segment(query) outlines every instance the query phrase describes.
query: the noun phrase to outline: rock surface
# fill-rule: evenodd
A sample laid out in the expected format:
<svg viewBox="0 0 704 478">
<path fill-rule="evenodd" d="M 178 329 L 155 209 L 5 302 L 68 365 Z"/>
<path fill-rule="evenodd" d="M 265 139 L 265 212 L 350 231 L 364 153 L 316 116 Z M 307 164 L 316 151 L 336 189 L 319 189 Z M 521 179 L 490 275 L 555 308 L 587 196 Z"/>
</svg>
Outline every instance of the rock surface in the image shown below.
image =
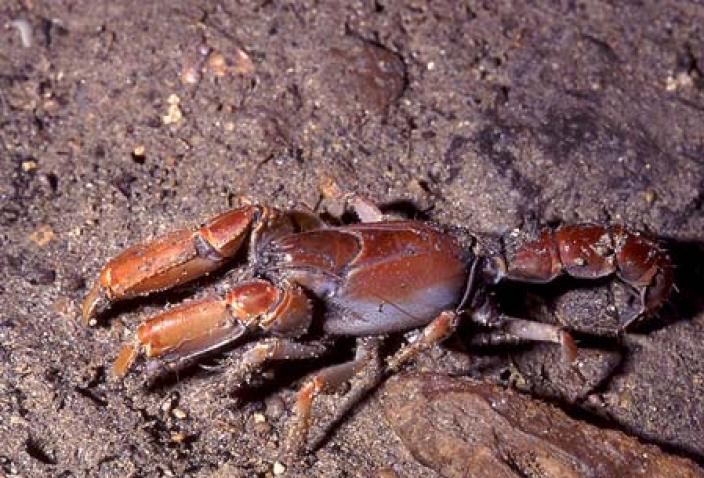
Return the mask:
<svg viewBox="0 0 704 478">
<path fill-rule="evenodd" d="M 476 381 L 428 374 L 418 374 L 392 379 L 384 389 L 383 400 L 387 420 L 414 457 L 448 478 L 518 477 L 562 478 L 661 477 L 694 478 L 704 476 L 704 471 L 689 460 L 669 455 L 652 445 L 645 445 L 619 431 L 608 430 L 571 418 L 558 408 L 495 385 Z"/>
</svg>

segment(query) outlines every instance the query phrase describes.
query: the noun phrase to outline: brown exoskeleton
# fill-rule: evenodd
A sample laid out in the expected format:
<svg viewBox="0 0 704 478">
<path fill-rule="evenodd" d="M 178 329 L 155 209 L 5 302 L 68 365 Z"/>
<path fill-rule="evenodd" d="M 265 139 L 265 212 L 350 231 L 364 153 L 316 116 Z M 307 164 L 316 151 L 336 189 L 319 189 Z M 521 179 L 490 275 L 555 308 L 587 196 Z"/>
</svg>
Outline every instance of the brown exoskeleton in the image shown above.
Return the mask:
<svg viewBox="0 0 704 478">
<path fill-rule="evenodd" d="M 562 274 L 589 279 L 615 275 L 639 294 L 639 308 L 622 321 L 623 326 L 661 306 L 673 287 L 671 259 L 653 240 L 620 226 L 576 225 L 542 232 L 538 239 L 521 247 L 513 257 L 479 256 L 452 234 L 429 222 L 386 220 L 375 205 L 356 195 L 342 195 L 333 184 L 330 194 L 344 199 L 356 212 L 362 223 L 332 227 L 308 211 L 285 211 L 251 204 L 226 212 L 194 230 L 181 230 L 129 248 L 106 264 L 82 306 L 86 325 L 112 303 L 180 285 L 226 265 L 246 244 L 254 278 L 235 287 L 224 297 L 214 297 L 181 305 L 149 319 L 137 328 L 136 339 L 121 350 L 113 366 L 115 376 L 123 376 L 140 353 L 177 366 L 241 340 L 256 340 L 244 354 L 236 374 L 243 381 L 270 362 L 317 357 L 329 347 L 328 336 L 358 336 L 358 352 L 353 360 L 320 370 L 301 387 L 294 406 L 294 417 L 283 448 L 287 454 L 317 446 L 322 435 L 309 443 L 308 434 L 312 403 L 317 395 L 357 376 L 359 384 L 340 399 L 333 422 L 345 414 L 364 394 L 419 353 L 447 338 L 463 319 L 497 330 L 491 340 L 532 340 L 558 343 L 569 360 L 577 353 L 570 333 L 558 326 L 499 315 L 489 293 L 491 286 L 503 280 L 546 283 Z M 422 334 L 382 364 L 377 353 L 383 336 L 423 327 Z M 312 300 L 321 301 L 322 313 L 314 318 Z"/>
</svg>

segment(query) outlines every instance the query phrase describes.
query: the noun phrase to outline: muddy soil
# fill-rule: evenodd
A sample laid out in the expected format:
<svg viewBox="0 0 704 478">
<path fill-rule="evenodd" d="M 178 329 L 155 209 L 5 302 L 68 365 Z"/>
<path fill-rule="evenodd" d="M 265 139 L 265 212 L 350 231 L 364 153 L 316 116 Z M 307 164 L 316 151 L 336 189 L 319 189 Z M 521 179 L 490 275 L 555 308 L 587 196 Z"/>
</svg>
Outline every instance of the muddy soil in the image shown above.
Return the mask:
<svg viewBox="0 0 704 478">
<path fill-rule="evenodd" d="M 136 373 L 120 384 L 109 379 L 109 363 L 141 319 L 179 301 L 223 291 L 238 280 L 238 272 L 226 271 L 176 291 L 116 308 L 96 328 L 83 328 L 78 319 L 80 302 L 103 263 L 129 244 L 198 223 L 237 204 L 242 196 L 282 207 L 319 204 L 319 177 L 333 174 L 347 188 L 419 216 L 482 234 L 491 245 L 518 238 L 511 232 L 570 222 L 624 223 L 653 233 L 669 243 L 677 266 L 678 291 L 659 315 L 636 329 L 637 338 L 618 339 L 611 306 L 624 294 L 617 284 L 562 281 L 547 287 L 508 287 L 499 292 L 513 312 L 562 323 L 585 334 L 577 368 L 564 366 L 553 346 L 463 352 L 461 339 L 419 361 L 417 369 L 491 380 L 555 402 L 574 417 L 619 430 L 704 464 L 704 232 L 704 9 L 694 1 L 610 2 L 606 1 L 330 2 L 154 2 L 98 0 L 3 0 L 0 9 L 0 476 L 180 477 L 272 476 L 289 404 L 302 375 L 323 363 L 290 366 L 267 378 L 265 386 L 238 397 L 219 392 L 217 370 L 199 370 L 149 389 Z M 365 401 L 305 463 L 287 467 L 287 476 L 441 476 L 415 461 L 386 424 L 377 394 Z"/>
</svg>

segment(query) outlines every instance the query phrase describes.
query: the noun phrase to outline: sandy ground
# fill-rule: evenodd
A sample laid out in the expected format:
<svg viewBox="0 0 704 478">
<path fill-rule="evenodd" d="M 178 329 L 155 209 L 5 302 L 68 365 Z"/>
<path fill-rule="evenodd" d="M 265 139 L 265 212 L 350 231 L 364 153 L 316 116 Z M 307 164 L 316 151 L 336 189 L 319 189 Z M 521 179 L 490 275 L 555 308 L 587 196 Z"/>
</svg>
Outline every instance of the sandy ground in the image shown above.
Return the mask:
<svg viewBox="0 0 704 478">
<path fill-rule="evenodd" d="M 132 374 L 124 384 L 108 380 L 109 363 L 140 320 L 172 303 L 225 290 L 237 280 L 237 272 L 220 274 L 179 290 L 117 308 L 97 328 L 85 329 L 78 321 L 79 303 L 103 263 L 127 245 L 181 227 L 190 227 L 237 204 L 242 195 L 280 207 L 318 204 L 320 175 L 335 175 L 345 186 L 383 203 L 407 201 L 431 220 L 483 234 L 491 243 L 513 231 L 572 222 L 624 223 L 666 239 L 676 260 L 679 291 L 661 313 L 637 330 L 646 337 L 631 345 L 617 343 L 608 306 L 619 295 L 618 285 L 563 282 L 545 288 L 507 288 L 501 293 L 521 314 L 562 323 L 596 337 L 581 351 L 578 370 L 563 366 L 551 346 L 476 352 L 437 352 L 421 360 L 417 368 L 496 381 L 557 403 L 576 417 L 620 430 L 702 463 L 704 459 L 704 307 L 700 286 L 704 277 L 704 8 L 691 1 L 609 2 L 605 1 L 459 2 L 184 2 L 3 0 L 0 4 L 0 459 L 0 476 L 180 477 L 271 476 L 289 404 L 300 377 L 313 366 L 273 375 L 266 387 L 241 398 L 213 392 L 219 373 L 202 371 L 149 390 Z M 287 476 L 441 476 L 416 462 L 386 424 L 377 396 L 364 402 L 304 464 L 287 469 Z"/>
</svg>

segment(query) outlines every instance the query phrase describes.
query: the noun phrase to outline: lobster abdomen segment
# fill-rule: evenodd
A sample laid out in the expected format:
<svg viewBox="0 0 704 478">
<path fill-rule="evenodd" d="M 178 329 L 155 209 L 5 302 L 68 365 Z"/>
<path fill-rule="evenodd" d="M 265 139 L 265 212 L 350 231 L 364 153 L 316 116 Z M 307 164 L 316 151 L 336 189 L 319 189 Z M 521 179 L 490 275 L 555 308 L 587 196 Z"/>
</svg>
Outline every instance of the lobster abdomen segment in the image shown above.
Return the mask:
<svg viewBox="0 0 704 478">
<path fill-rule="evenodd" d="M 512 257 L 507 258 L 503 277 L 515 281 L 535 283 L 547 283 L 562 274 L 584 279 L 593 279 L 615 274 L 624 282 L 639 292 L 641 305 L 637 313 L 628 322 L 643 314 L 651 312 L 658 308 L 669 296 L 673 287 L 673 272 L 670 258 L 654 239 L 650 238 L 642 233 L 630 230 L 618 225 L 609 227 L 585 224 L 564 227 L 555 231 L 547 230 L 543 231 L 536 240 L 529 242 L 518 249 Z"/>
</svg>

